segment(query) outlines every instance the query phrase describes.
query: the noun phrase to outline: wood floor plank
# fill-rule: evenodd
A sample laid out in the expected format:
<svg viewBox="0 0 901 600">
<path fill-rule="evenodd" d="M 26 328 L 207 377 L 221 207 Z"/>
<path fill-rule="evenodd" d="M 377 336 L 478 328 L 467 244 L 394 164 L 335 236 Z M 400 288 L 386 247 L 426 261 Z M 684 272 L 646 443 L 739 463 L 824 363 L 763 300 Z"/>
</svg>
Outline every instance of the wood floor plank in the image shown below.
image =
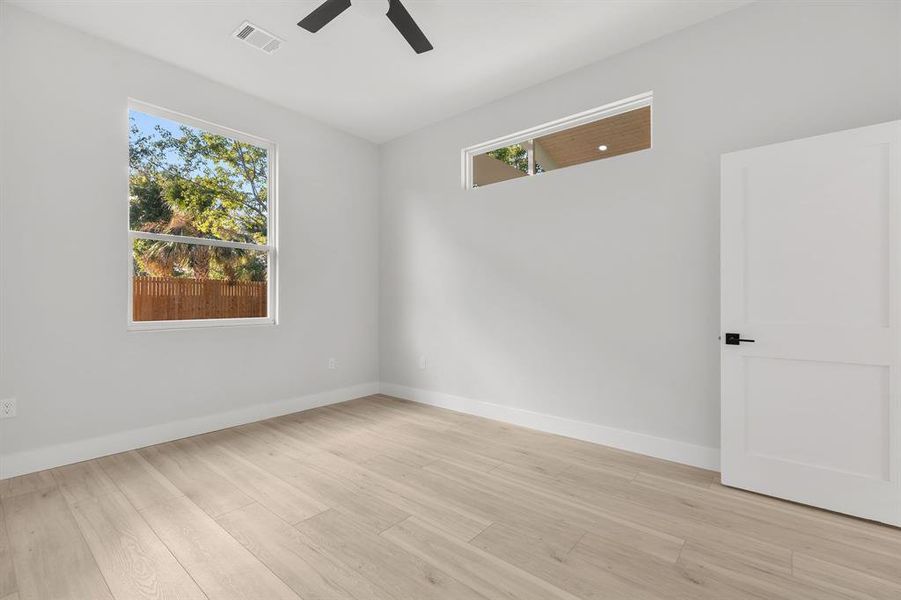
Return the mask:
<svg viewBox="0 0 901 600">
<path fill-rule="evenodd" d="M 323 424 L 323 418 L 311 419 L 300 421 L 286 417 L 281 419 L 271 420 L 266 426 L 294 440 L 291 445 L 296 451 L 312 453 L 328 452 L 343 456 L 352 456 L 356 453 L 368 447 L 370 453 L 377 450 L 368 444 L 374 443 L 370 433 L 357 427 L 353 428 L 347 427 L 347 423 Z"/>
<path fill-rule="evenodd" d="M 564 471 L 571 466 L 570 462 L 546 454 L 526 445 L 514 446 L 508 445 L 471 433 L 460 428 L 433 433 L 432 440 L 439 440 L 448 445 L 467 449 L 499 462 L 534 470 L 541 473 L 552 474 Z"/>
<path fill-rule="evenodd" d="M 760 539 L 771 540 L 787 548 L 868 573 L 901 584 L 901 555 L 892 544 L 887 550 L 880 540 L 861 541 L 860 535 L 851 535 L 843 528 L 831 526 L 822 521 L 804 521 L 773 511 L 763 511 L 748 505 L 739 505 L 711 496 L 708 491 L 662 481 L 645 479 L 635 481 L 636 493 L 631 496 L 632 500 L 698 521 L 704 521 L 722 529 Z"/>
<path fill-rule="evenodd" d="M 152 505 L 141 512 L 153 530 L 211 600 L 296 600 L 300 597 L 224 530 L 209 516 L 185 497 L 179 497 L 164 503 Z"/>
<path fill-rule="evenodd" d="M 593 471 L 579 468 L 575 474 L 568 472 L 552 477 L 519 469 L 496 470 L 496 477 L 519 487 L 514 488 L 543 495 L 547 499 L 572 509 L 574 514 L 593 513 L 612 521 L 636 527 L 653 537 L 665 534 L 681 539 L 694 541 L 721 552 L 737 554 L 749 562 L 791 573 L 791 549 L 766 540 L 743 534 L 730 527 L 718 527 L 703 520 L 694 518 L 672 504 L 681 502 L 676 498 L 665 496 L 645 496 L 636 492 L 631 484 L 623 484 L 620 480 L 598 475 Z M 604 533 L 595 529 L 595 533 Z M 641 541 L 637 536 L 634 541 Z"/>
<path fill-rule="evenodd" d="M 338 442 L 333 439 L 329 449 L 351 460 L 359 459 L 364 460 L 375 455 L 383 455 L 414 466 L 421 466 L 439 459 L 451 461 L 459 461 L 472 467 L 488 471 L 496 467 L 502 462 L 476 452 L 465 446 L 447 442 L 437 435 L 438 431 L 418 425 L 415 421 L 400 423 L 393 421 L 386 422 L 355 410 L 348 410 L 338 405 L 329 408 L 341 417 L 335 417 L 323 424 L 317 425 L 324 431 L 331 431 L 335 429 L 345 429 L 346 433 Z M 353 417 L 363 424 L 362 430 L 357 426 L 353 429 L 347 429 L 347 419 Z"/>
<path fill-rule="evenodd" d="M 12 593 L 12 594 L 6 596 L 0 597 L 0 600 L 20 600 L 20 596 L 16 593 Z"/>
<path fill-rule="evenodd" d="M 421 469 L 409 468 L 396 462 L 384 459 L 378 459 L 365 463 L 374 469 L 387 476 L 427 491 L 431 494 L 443 498 L 475 513 L 485 520 L 492 522 L 501 521 L 520 526 L 539 533 L 547 542 L 564 551 L 570 549 L 585 533 L 584 529 L 554 515 L 548 515 L 533 502 L 523 500 L 522 496 L 506 493 L 496 494 L 472 482 L 449 478 L 426 467 Z"/>
<path fill-rule="evenodd" d="M 622 519 L 596 508 L 571 502 L 548 503 L 549 497 L 528 486 L 519 485 L 490 473 L 486 474 L 439 461 L 423 469 L 427 471 L 440 473 L 456 481 L 493 494 L 499 498 L 515 497 L 518 504 L 535 513 L 573 524 L 584 532 L 593 532 L 608 539 L 617 539 L 634 547 L 674 562 L 683 543 L 683 539 L 644 525 L 637 519 Z"/>
<path fill-rule="evenodd" d="M 215 517 L 253 502 L 252 498 L 243 492 L 199 458 L 200 448 L 189 439 L 144 448 L 138 453 L 160 472 L 185 495 L 211 516 Z"/>
<path fill-rule="evenodd" d="M 567 562 L 580 572 L 595 570 L 613 573 L 635 585 L 664 597 L 704 600 L 736 599 L 801 600 L 839 600 L 835 596 L 822 590 L 797 585 L 791 576 L 777 569 L 772 570 L 750 565 L 727 555 L 705 553 L 705 557 L 715 556 L 713 561 L 699 559 L 690 543 L 683 548 L 675 565 L 640 552 L 630 546 L 611 541 L 589 533 L 574 548 L 566 558 Z M 734 565 L 743 565 L 739 570 Z"/>
<path fill-rule="evenodd" d="M 52 474 L 65 498 L 70 504 L 84 499 L 97 497 L 116 492 L 118 488 L 115 485 L 102 469 L 97 461 L 86 461 L 57 468 L 52 470 Z"/>
<path fill-rule="evenodd" d="M 198 449 L 197 456 L 249 497 L 270 509 L 286 522 L 293 524 L 327 510 L 328 506 L 284 480 L 261 468 L 243 456 L 216 441 L 221 436 L 241 436 L 230 432 L 220 432 L 196 438 Z"/>
<path fill-rule="evenodd" d="M 675 565 L 639 551 L 631 546 L 616 543 L 589 533 L 576 545 L 567 557 L 569 563 L 581 571 L 595 569 L 613 573 L 635 586 L 668 598 L 679 598 L 703 600 L 718 600 L 723 593 L 702 578 L 689 576 Z M 733 597 L 743 597 L 737 594 Z"/>
<path fill-rule="evenodd" d="M 811 533 L 825 537 L 838 537 L 844 543 L 901 557 L 901 529 L 890 527 L 873 522 L 831 512 L 723 486 L 719 484 L 713 484 L 708 491 L 709 498 L 721 503 L 728 503 L 736 510 L 780 523 L 790 523 L 794 527 L 800 527 Z"/>
<path fill-rule="evenodd" d="M 520 528 L 503 523 L 495 523 L 472 540 L 472 544 L 498 558 L 529 572 L 555 586 L 586 600 L 609 600 L 618 599 L 641 600 L 669 600 L 664 596 L 630 582 L 613 573 L 592 567 L 584 568 L 569 561 L 571 548 L 564 551 L 552 545 L 546 544 L 541 537 Z"/>
<path fill-rule="evenodd" d="M 120 491 L 98 497 L 86 498 L 69 505 L 86 541 L 111 591 L 117 599 L 142 600 L 203 600 L 207 599 L 195 583 L 124 495 Z"/>
<path fill-rule="evenodd" d="M 218 521 L 228 532 L 299 595 L 305 600 L 392 600 L 386 593 L 344 563 L 330 559 L 307 543 L 301 534 L 261 505 L 254 503 L 221 516 Z"/>
<path fill-rule="evenodd" d="M 403 550 L 384 538 L 358 527 L 352 520 L 335 510 L 330 510 L 295 526 L 310 544 L 361 573 L 372 583 L 380 587 L 397 600 L 467 600 L 484 599 L 480 594 L 460 583 L 443 571 Z"/>
<path fill-rule="evenodd" d="M 372 496 L 402 511 L 426 521 L 459 539 L 467 541 L 486 528 L 492 521 L 449 501 L 441 495 L 429 493 L 425 488 L 406 485 L 360 465 L 336 456 L 330 456 L 311 463 L 314 468 L 337 474 L 353 482 L 361 488 L 361 494 Z"/>
<path fill-rule="evenodd" d="M 453 539 L 424 522 L 413 517 L 384 531 L 381 535 L 417 557 L 445 571 L 459 581 L 490 599 L 531 600 L 578 600 L 577 597 L 470 544 Z"/>
<path fill-rule="evenodd" d="M 326 450 L 310 442 L 291 435 L 290 430 L 286 431 L 279 425 L 280 419 L 269 420 L 240 426 L 231 430 L 252 439 L 266 444 L 274 449 L 294 457 L 301 457 L 305 460 L 326 453 Z"/>
<path fill-rule="evenodd" d="M 304 467 L 297 473 L 289 477 L 288 481 L 300 489 L 314 489 L 324 504 L 350 515 L 359 523 L 363 524 L 377 533 L 409 517 L 409 514 L 397 506 L 384 501 L 378 494 L 373 494 L 366 490 L 353 487 L 332 476 L 312 467 Z"/>
<path fill-rule="evenodd" d="M 262 465 L 266 463 L 271 471 L 282 476 L 299 487 L 313 493 L 315 475 L 312 470 L 352 486 L 355 496 L 341 498 L 335 496 L 320 498 L 325 504 L 338 508 L 343 507 L 348 511 L 353 510 L 348 504 L 362 502 L 365 506 L 358 506 L 359 515 L 375 511 L 379 518 L 370 520 L 381 531 L 385 522 L 392 519 L 391 524 L 400 521 L 397 511 L 418 516 L 460 539 L 469 540 L 490 524 L 490 520 L 483 519 L 465 510 L 458 510 L 442 498 L 396 482 L 343 457 L 326 452 L 307 452 L 285 442 L 280 431 L 274 436 L 257 428 L 241 427 L 240 432 L 250 439 L 263 440 L 273 451 L 259 455 L 259 450 L 246 445 L 241 446 L 242 451 L 255 452 L 254 459 Z"/>
<path fill-rule="evenodd" d="M 112 596 L 88 547 L 59 489 L 54 488 L 48 490 L 16 495 L 3 500 L 17 578 L 18 592 L 22 600 L 86 600 L 112 600 Z"/>
<path fill-rule="evenodd" d="M 845 567 L 809 556 L 802 553 L 795 553 L 793 557 L 793 575 L 801 581 L 809 582 L 817 586 L 857 600 L 898 600 L 901 596 L 901 585 Z"/>
<path fill-rule="evenodd" d="M 361 486 L 328 468 L 320 470 L 312 466 L 321 460 L 312 459 L 271 447 L 251 436 L 238 434 L 218 441 L 223 447 L 238 454 L 255 465 L 298 489 L 306 497 L 315 502 L 321 513 L 326 507 L 341 508 L 360 522 L 379 532 L 408 517 L 408 513 L 372 494 L 366 493 Z"/>
<path fill-rule="evenodd" d="M 12 556 L 12 550 L 8 536 L 5 521 L 5 514 L 2 501 L 0 501 L 0 599 L 6 596 L 12 595 L 17 589 L 16 580 Z"/>
<path fill-rule="evenodd" d="M 403 461 L 416 467 L 440 459 L 439 455 L 429 454 L 400 438 L 400 434 L 391 428 L 368 426 L 361 427 L 359 423 L 349 426 L 347 416 L 341 415 L 337 417 L 322 417 L 313 422 L 299 422 L 288 419 L 275 419 L 261 424 L 262 428 L 253 431 L 253 434 L 271 444 L 308 456 L 326 452 L 351 460 L 364 460 L 375 455 L 386 455 L 396 458 L 402 457 Z M 250 426 L 240 428 L 241 433 L 250 433 Z M 368 423 L 364 418 L 357 421 Z"/>
<path fill-rule="evenodd" d="M 375 454 L 387 456 L 414 466 L 420 466 L 438 460 L 441 456 L 417 446 L 407 436 L 406 430 L 395 424 L 388 424 L 374 420 L 369 416 L 358 411 L 344 408 L 333 408 L 333 420 L 322 426 L 332 428 L 345 424 L 351 419 L 356 425 L 352 433 L 343 438 L 340 443 L 332 444 L 331 450 L 345 458 L 365 460 Z"/>
<path fill-rule="evenodd" d="M 680 555 L 678 566 L 685 577 L 692 580 L 710 580 L 722 588 L 721 594 L 738 595 L 743 594 L 757 598 L 770 598 L 774 600 L 840 600 L 847 596 L 829 590 L 824 587 L 807 585 L 790 575 L 741 560 L 733 554 L 710 551 L 689 541 Z M 597 544 L 596 548 L 603 547 Z"/>
<path fill-rule="evenodd" d="M 49 470 L 46 470 L 6 479 L 0 481 L 0 499 L 33 492 L 38 491 L 43 491 L 57 487 L 56 481 Z"/>
<path fill-rule="evenodd" d="M 136 509 L 141 509 L 183 495 L 181 491 L 136 451 L 132 451 L 105 457 L 97 460 L 101 467 L 107 475 L 124 494 Z"/>
</svg>

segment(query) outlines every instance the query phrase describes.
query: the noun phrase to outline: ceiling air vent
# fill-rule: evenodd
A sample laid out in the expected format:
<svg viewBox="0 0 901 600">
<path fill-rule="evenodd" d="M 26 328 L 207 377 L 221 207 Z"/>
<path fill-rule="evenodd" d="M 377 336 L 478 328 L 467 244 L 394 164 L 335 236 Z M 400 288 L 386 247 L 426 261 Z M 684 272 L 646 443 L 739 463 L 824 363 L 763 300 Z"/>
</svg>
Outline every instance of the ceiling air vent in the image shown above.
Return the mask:
<svg viewBox="0 0 901 600">
<path fill-rule="evenodd" d="M 233 34 L 235 38 L 243 41 L 248 44 L 269 54 L 274 53 L 281 45 L 283 41 L 262 29 L 248 22 L 244 22 Z"/>
</svg>

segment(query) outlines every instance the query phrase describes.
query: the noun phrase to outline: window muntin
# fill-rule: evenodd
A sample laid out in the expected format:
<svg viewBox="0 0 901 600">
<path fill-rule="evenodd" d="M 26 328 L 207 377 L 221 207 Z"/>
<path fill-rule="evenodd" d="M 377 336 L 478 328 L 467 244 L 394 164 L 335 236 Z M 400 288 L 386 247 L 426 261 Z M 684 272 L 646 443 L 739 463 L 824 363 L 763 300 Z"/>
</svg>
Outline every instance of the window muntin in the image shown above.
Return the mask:
<svg viewBox="0 0 901 600">
<path fill-rule="evenodd" d="M 139 329 L 274 322 L 275 237 L 273 229 L 275 146 L 270 142 L 135 101 L 129 104 L 129 327 Z"/>
<path fill-rule="evenodd" d="M 479 145 L 464 150 L 464 187 L 471 188 L 541 173 L 650 148 L 651 144 L 651 115 L 652 93 L 646 93 Z"/>
</svg>

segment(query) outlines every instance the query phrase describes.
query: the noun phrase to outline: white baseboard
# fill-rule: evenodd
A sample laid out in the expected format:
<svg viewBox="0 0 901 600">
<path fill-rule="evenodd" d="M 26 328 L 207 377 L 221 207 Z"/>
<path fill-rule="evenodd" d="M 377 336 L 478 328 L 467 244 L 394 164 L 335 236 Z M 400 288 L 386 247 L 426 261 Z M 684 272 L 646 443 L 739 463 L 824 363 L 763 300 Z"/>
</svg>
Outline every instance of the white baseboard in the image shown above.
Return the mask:
<svg viewBox="0 0 901 600">
<path fill-rule="evenodd" d="M 255 405 L 231 411 L 116 433 L 99 437 L 9 454 L 0 456 L 0 479 L 34 472 L 200 434 L 313 408 L 341 402 L 377 393 L 380 387 L 376 381 L 279 401 Z"/>
<path fill-rule="evenodd" d="M 7 478 L 126 451 L 326 405 L 333 404 L 380 392 L 405 399 L 629 451 L 712 470 L 719 470 L 719 449 L 712 448 L 635 432 L 442 393 L 387 383 L 371 382 L 275 402 L 255 405 L 232 411 L 116 433 L 104 436 L 4 455 L 0 455 L 0 479 Z"/>
<path fill-rule="evenodd" d="M 565 418 L 458 396 L 382 382 L 380 387 L 381 393 L 413 401 L 564 436 L 706 469 L 719 470 L 719 449 L 597 424 Z"/>
</svg>

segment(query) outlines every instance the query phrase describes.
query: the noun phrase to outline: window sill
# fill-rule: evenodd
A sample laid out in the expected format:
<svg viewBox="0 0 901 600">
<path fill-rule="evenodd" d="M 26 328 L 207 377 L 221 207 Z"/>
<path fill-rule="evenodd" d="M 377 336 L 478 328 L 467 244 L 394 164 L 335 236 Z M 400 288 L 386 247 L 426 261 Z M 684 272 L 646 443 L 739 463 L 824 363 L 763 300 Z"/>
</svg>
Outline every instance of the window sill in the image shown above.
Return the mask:
<svg viewBox="0 0 901 600">
<path fill-rule="evenodd" d="M 272 326 L 276 324 L 273 318 L 267 317 L 263 318 L 235 318 L 213 319 L 177 320 L 169 321 L 144 321 L 130 322 L 127 328 L 129 332 L 177 330 L 257 326 Z"/>
</svg>

